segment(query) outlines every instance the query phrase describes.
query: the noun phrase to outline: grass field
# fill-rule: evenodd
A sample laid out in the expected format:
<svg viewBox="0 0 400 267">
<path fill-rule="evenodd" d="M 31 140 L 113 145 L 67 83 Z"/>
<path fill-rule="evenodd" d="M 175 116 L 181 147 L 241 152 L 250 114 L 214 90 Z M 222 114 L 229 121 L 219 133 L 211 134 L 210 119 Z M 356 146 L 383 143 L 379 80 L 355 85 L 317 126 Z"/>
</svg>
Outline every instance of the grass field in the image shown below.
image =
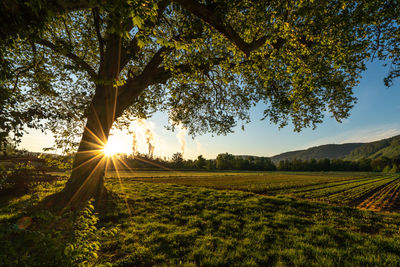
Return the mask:
<svg viewBox="0 0 400 267">
<path fill-rule="evenodd" d="M 70 220 L 68 214 L 62 216 L 48 214 L 42 211 L 31 211 L 30 207 L 34 206 L 46 196 L 62 188 L 65 181 L 38 186 L 32 194 L 1 202 L 0 213 L 0 265 L 15 265 L 44 266 L 54 264 L 61 266 L 84 261 L 96 265 L 109 263 L 116 266 L 359 266 L 398 266 L 400 259 L 400 215 L 396 212 L 384 213 L 354 208 L 345 205 L 359 205 L 365 208 L 382 203 L 380 207 L 390 206 L 397 196 L 399 176 L 368 173 L 267 173 L 248 172 L 244 173 L 222 172 L 211 173 L 201 172 L 147 172 L 131 174 L 125 173 L 121 179 L 115 178 L 116 173 L 109 173 L 105 185 L 114 195 L 108 207 L 97 211 L 98 224 L 92 225 Z M 30 218 L 31 222 L 26 228 L 14 230 L 22 218 Z M 80 254 L 65 253 L 72 245 Z M 90 212 L 85 211 L 79 218 L 87 216 L 93 222 Z M 88 245 L 82 245 L 82 239 L 75 239 L 84 235 L 84 240 Z M 64 262 L 71 255 L 75 255 L 71 261 Z M 112 236 L 98 233 L 114 232 Z M 338 203 L 342 205 L 332 205 L 324 202 Z"/>
</svg>

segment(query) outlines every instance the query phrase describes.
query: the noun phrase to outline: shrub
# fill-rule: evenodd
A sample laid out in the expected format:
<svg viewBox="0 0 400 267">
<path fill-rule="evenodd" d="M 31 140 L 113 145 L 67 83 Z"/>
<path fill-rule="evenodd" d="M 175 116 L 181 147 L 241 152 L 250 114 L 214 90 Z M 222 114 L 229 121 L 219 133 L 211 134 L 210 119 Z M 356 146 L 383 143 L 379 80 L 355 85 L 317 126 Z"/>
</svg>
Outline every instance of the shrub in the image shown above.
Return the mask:
<svg viewBox="0 0 400 267">
<path fill-rule="evenodd" d="M 74 239 L 73 243 L 68 243 L 63 253 L 70 259 L 72 266 L 87 266 L 94 265 L 98 257 L 97 253 L 100 247 L 100 244 L 98 240 L 98 236 L 96 233 L 98 230 L 96 226 L 98 219 L 94 212 L 94 206 L 92 205 L 92 201 L 89 201 L 86 207 L 79 214 L 74 224 Z"/>
</svg>

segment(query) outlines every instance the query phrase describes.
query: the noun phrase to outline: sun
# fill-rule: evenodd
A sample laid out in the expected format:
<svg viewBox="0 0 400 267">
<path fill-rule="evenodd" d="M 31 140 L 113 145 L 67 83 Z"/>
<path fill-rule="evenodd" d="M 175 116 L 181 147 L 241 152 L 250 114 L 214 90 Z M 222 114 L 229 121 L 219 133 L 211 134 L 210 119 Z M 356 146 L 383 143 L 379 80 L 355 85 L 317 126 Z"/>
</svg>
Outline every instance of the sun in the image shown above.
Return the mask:
<svg viewBox="0 0 400 267">
<path fill-rule="evenodd" d="M 108 142 L 103 149 L 103 151 L 105 155 L 105 156 L 110 157 L 114 155 L 119 152 L 115 149 L 117 148 L 111 144 L 109 143 L 111 142 Z"/>
<path fill-rule="evenodd" d="M 104 147 L 103 150 L 103 154 L 104 152 L 105 156 L 109 157 L 113 156 L 118 153 L 124 153 L 129 154 L 130 151 L 129 150 L 130 146 L 128 145 L 127 144 L 125 139 L 120 135 L 113 135 L 112 137 L 111 135 L 107 143 Z"/>
</svg>

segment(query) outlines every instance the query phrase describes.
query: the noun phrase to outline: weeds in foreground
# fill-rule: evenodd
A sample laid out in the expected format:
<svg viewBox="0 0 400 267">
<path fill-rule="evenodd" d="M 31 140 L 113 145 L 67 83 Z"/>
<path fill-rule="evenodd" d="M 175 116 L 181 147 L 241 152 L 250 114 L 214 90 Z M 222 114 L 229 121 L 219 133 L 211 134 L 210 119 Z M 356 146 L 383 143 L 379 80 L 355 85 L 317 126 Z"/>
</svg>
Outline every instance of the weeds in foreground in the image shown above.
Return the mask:
<svg viewBox="0 0 400 267">
<path fill-rule="evenodd" d="M 46 186 L 38 186 L 35 193 L 18 198 L 8 203 L 6 207 L 1 207 L 0 212 L 0 266 L 82 266 L 107 265 L 106 261 L 102 263 L 98 262 L 98 253 L 100 246 L 100 239 L 105 238 L 111 238 L 117 231 L 115 227 L 110 227 L 108 231 L 97 228 L 98 217 L 91 202 L 90 202 L 80 211 L 76 213 L 71 211 L 58 215 L 45 209 L 33 209 L 49 192 L 54 193 L 51 187 L 58 186 L 47 184 Z M 58 187 L 63 185 L 59 182 Z"/>
</svg>

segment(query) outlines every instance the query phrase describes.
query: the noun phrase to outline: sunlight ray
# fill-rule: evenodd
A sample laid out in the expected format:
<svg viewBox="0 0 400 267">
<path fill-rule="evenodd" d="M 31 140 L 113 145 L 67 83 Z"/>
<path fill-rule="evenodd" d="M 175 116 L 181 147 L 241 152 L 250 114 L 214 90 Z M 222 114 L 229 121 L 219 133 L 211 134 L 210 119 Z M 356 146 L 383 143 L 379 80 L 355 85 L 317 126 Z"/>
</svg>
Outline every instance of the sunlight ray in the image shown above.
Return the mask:
<svg viewBox="0 0 400 267">
<path fill-rule="evenodd" d="M 99 142 L 97 145 L 102 146 L 100 145 L 104 146 L 105 145 L 105 141 L 101 140 L 94 132 L 87 127 L 85 127 L 85 131 L 86 130 L 90 133 L 93 138 Z M 102 131 L 103 136 L 104 134 L 104 140 L 106 140 L 105 135 L 102 129 L 101 129 Z M 100 126 L 101 128 L 101 125 Z"/>
<path fill-rule="evenodd" d="M 74 194 L 71 198 L 70 200 L 65 206 L 62 210 L 61 212 L 63 212 L 76 198 L 84 187 L 89 181 L 91 177 L 95 172 L 99 166 L 100 165 L 102 164 L 105 159 L 103 156 L 90 173 L 89 175 L 82 184 L 79 188 Z"/>
<path fill-rule="evenodd" d="M 125 168 L 130 172 L 135 172 L 135 170 L 133 168 L 129 167 L 129 165 L 122 160 L 120 159 L 118 159 L 122 165 L 124 165 Z"/>
<path fill-rule="evenodd" d="M 87 164 L 96 159 L 99 157 L 105 156 L 104 155 L 104 154 L 99 152 L 99 153 L 90 159 L 83 162 L 79 165 L 74 167 L 72 170 L 72 171 L 77 170 L 77 169 L 82 167 Z"/>
<path fill-rule="evenodd" d="M 101 150 L 104 146 L 104 145 L 92 142 L 86 140 L 82 140 L 82 143 L 84 143 L 91 146 L 95 147 L 99 150 Z"/>
<path fill-rule="evenodd" d="M 138 156 L 135 156 L 135 159 L 137 159 L 141 161 L 157 167 L 161 168 L 165 170 L 177 172 L 179 173 L 179 171 L 163 166 L 154 162 L 153 162 L 146 160 L 145 159 Z"/>
<path fill-rule="evenodd" d="M 103 125 L 102 125 L 97 112 L 94 108 L 93 106 L 94 112 L 94 114 L 96 119 L 97 125 L 98 123 L 97 127 L 100 129 L 101 133 L 102 136 L 99 137 L 95 135 L 95 138 L 98 138 L 100 140 L 101 144 L 105 145 L 105 144 L 107 140 L 107 138 L 103 128 Z M 92 134 L 94 134 L 93 132 Z"/>
<path fill-rule="evenodd" d="M 115 171 L 117 175 L 118 180 L 120 185 L 121 190 L 123 195 L 124 201 L 126 205 L 130 218 L 132 217 L 132 215 L 129 204 L 127 200 L 127 196 L 124 187 L 123 187 L 121 178 L 119 174 L 118 167 L 114 159 L 116 157 L 110 157 L 112 162 L 114 166 Z"/>
<path fill-rule="evenodd" d="M 101 150 L 95 149 L 91 150 L 88 150 L 75 152 L 77 153 L 75 154 L 92 154 L 90 153 L 94 154 L 97 154 L 101 152 Z"/>
</svg>

